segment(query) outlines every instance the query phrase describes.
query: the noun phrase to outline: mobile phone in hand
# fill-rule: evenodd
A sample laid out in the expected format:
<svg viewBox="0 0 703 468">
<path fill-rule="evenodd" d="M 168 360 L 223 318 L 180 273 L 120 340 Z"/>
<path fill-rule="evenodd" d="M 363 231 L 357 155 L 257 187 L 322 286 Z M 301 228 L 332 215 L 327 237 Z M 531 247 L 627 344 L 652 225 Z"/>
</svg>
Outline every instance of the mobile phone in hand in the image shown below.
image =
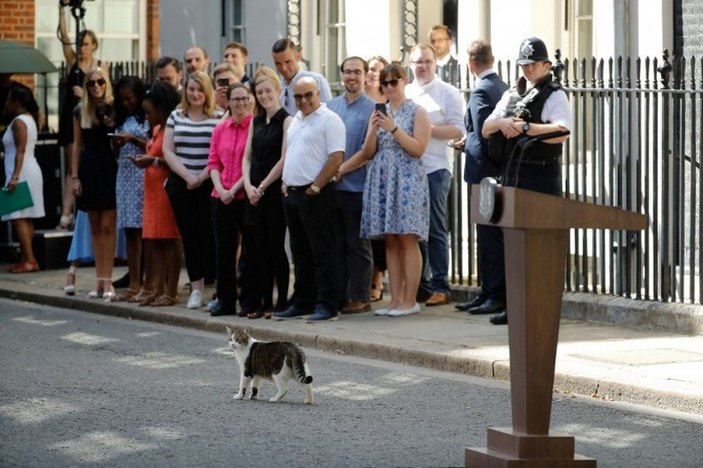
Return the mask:
<svg viewBox="0 0 703 468">
<path fill-rule="evenodd" d="M 375 110 L 382 114 L 386 115 L 386 105 L 383 103 L 376 103 L 375 106 Z"/>
</svg>

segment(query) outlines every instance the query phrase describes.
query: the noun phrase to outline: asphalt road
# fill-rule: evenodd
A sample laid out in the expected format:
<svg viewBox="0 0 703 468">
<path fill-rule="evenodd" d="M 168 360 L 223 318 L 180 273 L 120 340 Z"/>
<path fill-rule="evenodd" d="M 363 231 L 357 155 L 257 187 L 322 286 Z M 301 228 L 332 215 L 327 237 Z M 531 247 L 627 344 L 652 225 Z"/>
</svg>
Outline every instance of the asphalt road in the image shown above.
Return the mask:
<svg viewBox="0 0 703 468">
<path fill-rule="evenodd" d="M 238 385 L 238 372 L 223 329 L 222 335 L 9 301 L 0 298 L 0 466 L 139 466 L 330 467 L 401 466 L 405 467 L 464 466 L 464 448 L 486 446 L 486 426 L 510 426 L 509 391 L 504 383 L 363 359 L 307 351 L 314 382 L 316 405 L 303 405 L 304 391 L 293 384 L 283 404 L 265 401 L 275 393 L 273 384 L 264 384 L 260 401 L 236 401 L 231 398 Z M 699 442 L 703 427 L 702 417 L 556 394 L 553 406 L 552 430 L 575 435 L 577 452 L 597 459 L 600 467 L 691 467 L 703 465 L 703 445 Z"/>
</svg>

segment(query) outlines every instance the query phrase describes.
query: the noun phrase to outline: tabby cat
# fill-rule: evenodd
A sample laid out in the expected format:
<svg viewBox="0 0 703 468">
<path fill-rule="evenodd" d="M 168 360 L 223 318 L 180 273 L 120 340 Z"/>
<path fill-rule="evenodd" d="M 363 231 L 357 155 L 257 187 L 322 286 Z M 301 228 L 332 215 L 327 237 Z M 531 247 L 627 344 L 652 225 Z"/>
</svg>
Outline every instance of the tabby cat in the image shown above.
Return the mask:
<svg viewBox="0 0 703 468">
<path fill-rule="evenodd" d="M 313 404 L 314 400 L 311 382 L 313 380 L 306 362 L 306 357 L 303 351 L 296 345 L 288 342 L 260 342 L 251 337 L 247 330 L 233 330 L 227 326 L 227 332 L 229 336 L 229 345 L 233 350 L 240 369 L 240 379 L 239 392 L 234 395 L 234 399 L 244 399 L 247 389 L 251 386 L 249 399 L 257 399 L 261 378 L 270 380 L 275 384 L 278 390 L 277 394 L 268 400 L 272 402 L 281 401 L 287 393 L 290 380 L 294 379 L 302 385 L 306 392 L 305 404 Z"/>
</svg>

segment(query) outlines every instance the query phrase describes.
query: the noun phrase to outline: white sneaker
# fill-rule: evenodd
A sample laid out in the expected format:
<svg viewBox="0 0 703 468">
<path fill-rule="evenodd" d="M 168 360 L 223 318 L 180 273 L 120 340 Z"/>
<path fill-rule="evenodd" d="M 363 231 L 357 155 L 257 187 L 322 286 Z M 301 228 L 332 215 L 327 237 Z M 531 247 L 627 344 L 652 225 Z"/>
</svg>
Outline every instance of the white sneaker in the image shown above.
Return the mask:
<svg viewBox="0 0 703 468">
<path fill-rule="evenodd" d="M 383 309 L 378 309 L 374 311 L 374 315 L 379 316 L 387 316 L 389 313 L 389 309 L 381 308 Z"/>
<path fill-rule="evenodd" d="M 415 305 L 409 309 L 394 309 L 389 311 L 387 315 L 393 317 L 405 316 L 420 313 L 420 307 L 418 303 L 415 303 Z"/>
<path fill-rule="evenodd" d="M 193 290 L 187 302 L 187 309 L 197 309 L 203 306 L 202 293 L 198 290 Z"/>
</svg>

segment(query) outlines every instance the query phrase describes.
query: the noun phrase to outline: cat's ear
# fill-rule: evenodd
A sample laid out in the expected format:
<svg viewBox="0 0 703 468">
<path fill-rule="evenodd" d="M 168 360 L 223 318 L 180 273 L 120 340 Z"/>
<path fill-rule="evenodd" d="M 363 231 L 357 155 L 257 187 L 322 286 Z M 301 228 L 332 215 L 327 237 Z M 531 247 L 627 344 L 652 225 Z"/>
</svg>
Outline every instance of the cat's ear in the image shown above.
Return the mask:
<svg viewBox="0 0 703 468">
<path fill-rule="evenodd" d="M 226 326 L 226 330 L 229 335 L 231 335 L 233 332 L 233 330 L 228 326 Z"/>
</svg>

